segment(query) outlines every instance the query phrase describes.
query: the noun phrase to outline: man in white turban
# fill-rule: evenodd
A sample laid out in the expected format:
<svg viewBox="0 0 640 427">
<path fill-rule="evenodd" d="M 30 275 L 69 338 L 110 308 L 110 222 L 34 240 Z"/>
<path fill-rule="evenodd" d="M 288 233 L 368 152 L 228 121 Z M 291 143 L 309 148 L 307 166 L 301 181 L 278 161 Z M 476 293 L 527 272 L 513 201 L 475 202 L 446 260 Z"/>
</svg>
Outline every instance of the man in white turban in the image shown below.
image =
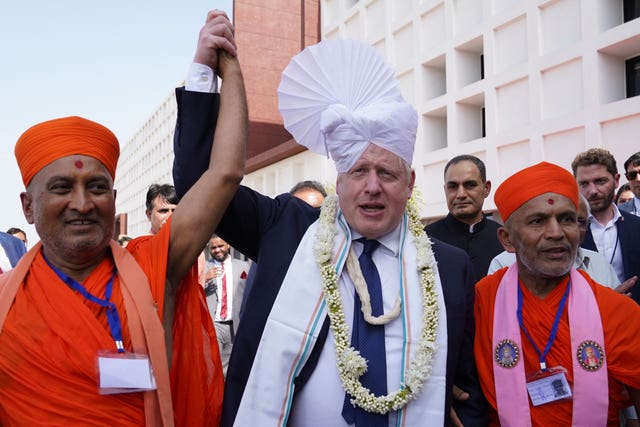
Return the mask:
<svg viewBox="0 0 640 427">
<path fill-rule="evenodd" d="M 469 259 L 464 252 L 440 242 L 429 242 L 411 199 L 415 178 L 411 165 L 417 129 L 417 113 L 401 96 L 392 70 L 371 47 L 355 41 L 325 41 L 304 50 L 285 68 L 279 90 L 279 106 L 286 128 L 298 142 L 313 151 L 333 158 L 337 170 L 336 195 L 326 199 L 320 211 L 287 194 L 272 199 L 241 185 L 216 232 L 257 264 L 255 284 L 248 296 L 245 313 L 237 331 L 227 375 L 222 425 L 294 425 L 332 426 L 449 425 L 452 406 L 466 427 L 486 424 L 484 400 L 478 384 L 472 354 L 473 324 L 473 286 Z M 185 92 L 180 100 L 175 146 L 176 168 L 189 162 L 194 178 L 180 177 L 177 188 L 188 188 L 201 169 L 189 154 L 210 145 L 213 123 L 192 118 L 210 116 L 211 107 Z M 453 383 L 470 393 L 467 400 L 453 402 Z M 200 146 L 190 146 L 193 135 L 200 135 Z"/>
</svg>

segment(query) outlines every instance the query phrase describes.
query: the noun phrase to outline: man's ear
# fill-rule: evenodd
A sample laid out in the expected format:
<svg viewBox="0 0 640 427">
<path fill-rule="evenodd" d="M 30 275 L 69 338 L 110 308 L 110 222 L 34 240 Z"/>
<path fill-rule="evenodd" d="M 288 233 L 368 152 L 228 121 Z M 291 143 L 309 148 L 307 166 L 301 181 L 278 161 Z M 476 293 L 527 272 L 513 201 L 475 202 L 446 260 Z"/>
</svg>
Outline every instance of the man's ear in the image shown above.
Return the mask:
<svg viewBox="0 0 640 427">
<path fill-rule="evenodd" d="M 21 203 L 23 211 L 25 218 L 29 224 L 34 224 L 34 219 L 32 203 L 32 198 L 30 194 L 26 192 L 22 192 L 20 195 Z"/>
<path fill-rule="evenodd" d="M 498 229 L 497 233 L 499 241 L 507 252 L 514 253 L 516 252 L 515 247 L 512 243 L 510 238 L 510 234 L 506 227 L 504 226 L 503 226 Z"/>
<path fill-rule="evenodd" d="M 484 185 L 484 189 L 483 194 L 484 198 L 487 198 L 489 196 L 491 189 L 491 185 L 492 185 L 490 180 L 487 180 L 485 184 Z"/>
<path fill-rule="evenodd" d="M 410 192 L 413 192 L 415 185 L 416 174 L 414 169 L 411 169 L 410 178 L 409 189 L 410 187 Z"/>
<path fill-rule="evenodd" d="M 145 209 L 145 214 L 148 220 L 150 221 L 151 218 L 150 217 L 151 213 L 152 212 L 147 209 Z"/>
</svg>

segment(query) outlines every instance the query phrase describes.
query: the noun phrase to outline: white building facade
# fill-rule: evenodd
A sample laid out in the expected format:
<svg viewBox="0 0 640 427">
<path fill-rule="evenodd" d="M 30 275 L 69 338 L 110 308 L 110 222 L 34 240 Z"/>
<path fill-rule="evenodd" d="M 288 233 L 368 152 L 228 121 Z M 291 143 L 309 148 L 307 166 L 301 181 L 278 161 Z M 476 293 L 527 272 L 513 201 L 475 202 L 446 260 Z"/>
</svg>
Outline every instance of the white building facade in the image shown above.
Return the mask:
<svg viewBox="0 0 640 427">
<path fill-rule="evenodd" d="M 114 186 L 117 191 L 116 202 L 116 213 L 120 215 L 126 214 L 127 234 L 133 237 L 148 234 L 150 228 L 150 224 L 145 215 L 145 206 L 146 192 L 151 184 L 173 184 L 172 174 L 173 158 L 173 137 L 177 114 L 177 107 L 174 91 L 165 99 L 158 108 L 128 142 L 122 146 Z"/>
<path fill-rule="evenodd" d="M 624 22 L 622 0 L 322 0 L 322 39 L 342 37 L 359 39 L 373 45 L 393 65 L 405 99 L 417 109 L 420 119 L 413 165 L 425 205 L 422 213 L 427 219 L 447 214 L 443 188 L 443 172 L 446 162 L 458 154 L 473 154 L 484 161 L 494 189 L 507 177 L 516 171 L 541 161 L 550 161 L 569 169 L 575 155 L 592 147 L 605 147 L 616 157 L 621 173 L 623 161 L 640 148 L 634 138 L 640 131 L 640 97 L 626 97 L 625 61 L 640 54 L 640 18 Z M 286 191 L 293 181 L 308 178 L 333 183 L 336 177 L 332 166 L 308 153 L 303 153 L 247 176 L 246 183 L 269 194 Z M 491 195 L 485 204 L 485 210 L 496 209 Z"/>
<path fill-rule="evenodd" d="M 461 154 L 472 154 L 484 160 L 494 189 L 507 177 L 518 170 L 543 160 L 556 163 L 568 169 L 576 154 L 592 147 L 605 147 L 616 157 L 621 173 L 623 161 L 640 148 L 633 137 L 640 133 L 640 97 L 627 94 L 633 76 L 626 69 L 640 53 L 640 19 L 624 20 L 625 0 L 321 0 L 321 30 L 323 39 L 342 37 L 362 40 L 374 46 L 393 66 L 405 98 L 417 109 L 420 119 L 413 165 L 417 177 L 416 184 L 425 203 L 422 214 L 427 219 L 447 214 L 443 188 L 443 169 L 448 159 Z M 144 186 L 154 182 L 170 182 L 172 138 L 175 118 L 175 98 L 171 97 L 125 148 L 119 165 L 118 212 L 129 212 L 129 230 L 136 235 L 139 214 L 127 210 L 136 202 L 144 220 Z M 269 196 L 285 192 L 298 181 L 311 178 L 333 186 L 337 175 L 331 162 L 313 153 L 303 152 L 248 174 L 243 183 Z M 157 144 L 152 149 L 128 149 L 133 144 Z M 495 206 L 491 195 L 485 204 L 485 210 L 494 210 Z M 163 168 L 164 175 L 151 176 L 155 169 Z M 122 190 L 129 187 L 139 187 L 131 193 Z M 151 163 L 137 163 L 145 158 Z"/>
</svg>

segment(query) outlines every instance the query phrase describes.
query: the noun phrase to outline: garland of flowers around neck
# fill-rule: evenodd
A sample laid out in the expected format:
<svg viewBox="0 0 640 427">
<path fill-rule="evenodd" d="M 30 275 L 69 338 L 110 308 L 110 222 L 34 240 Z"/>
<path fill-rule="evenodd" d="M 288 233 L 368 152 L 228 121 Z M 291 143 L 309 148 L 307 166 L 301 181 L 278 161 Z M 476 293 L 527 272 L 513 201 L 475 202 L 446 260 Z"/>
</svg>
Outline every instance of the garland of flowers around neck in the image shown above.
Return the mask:
<svg viewBox="0 0 640 427">
<path fill-rule="evenodd" d="M 417 267 L 422 289 L 423 314 L 420 341 L 414 358 L 399 389 L 382 396 L 376 396 L 360 382 L 359 377 L 367 371 L 367 362 L 354 348 L 350 347 L 350 335 L 346 321 L 335 268 L 332 264 L 332 252 L 334 240 L 337 233 L 336 216 L 338 209 L 337 197 L 331 196 L 326 199 L 322 207 L 314 248 L 317 261 L 321 274 L 331 329 L 333 333 L 338 372 L 344 389 L 352 398 L 351 403 L 369 412 L 382 414 L 402 408 L 411 400 L 418 396 L 431 373 L 433 355 L 436 349 L 436 333 L 438 325 L 438 313 L 437 292 L 435 288 L 435 261 L 429 240 L 424 231 L 417 212 L 416 202 L 412 197 L 407 205 L 410 232 L 417 250 Z"/>
</svg>

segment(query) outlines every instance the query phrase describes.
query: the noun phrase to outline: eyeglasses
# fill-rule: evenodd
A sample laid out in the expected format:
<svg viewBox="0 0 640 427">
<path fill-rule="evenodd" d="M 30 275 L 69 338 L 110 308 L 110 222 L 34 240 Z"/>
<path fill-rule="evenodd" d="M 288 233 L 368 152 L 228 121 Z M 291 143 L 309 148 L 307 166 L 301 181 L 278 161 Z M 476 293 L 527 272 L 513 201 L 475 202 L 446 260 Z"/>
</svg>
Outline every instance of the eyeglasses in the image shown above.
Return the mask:
<svg viewBox="0 0 640 427">
<path fill-rule="evenodd" d="M 588 228 L 590 221 L 588 218 L 578 218 L 577 221 L 579 227 L 584 229 Z"/>
<path fill-rule="evenodd" d="M 628 181 L 635 181 L 639 173 L 638 171 L 631 171 L 625 173 L 625 177 L 626 177 Z"/>
</svg>

